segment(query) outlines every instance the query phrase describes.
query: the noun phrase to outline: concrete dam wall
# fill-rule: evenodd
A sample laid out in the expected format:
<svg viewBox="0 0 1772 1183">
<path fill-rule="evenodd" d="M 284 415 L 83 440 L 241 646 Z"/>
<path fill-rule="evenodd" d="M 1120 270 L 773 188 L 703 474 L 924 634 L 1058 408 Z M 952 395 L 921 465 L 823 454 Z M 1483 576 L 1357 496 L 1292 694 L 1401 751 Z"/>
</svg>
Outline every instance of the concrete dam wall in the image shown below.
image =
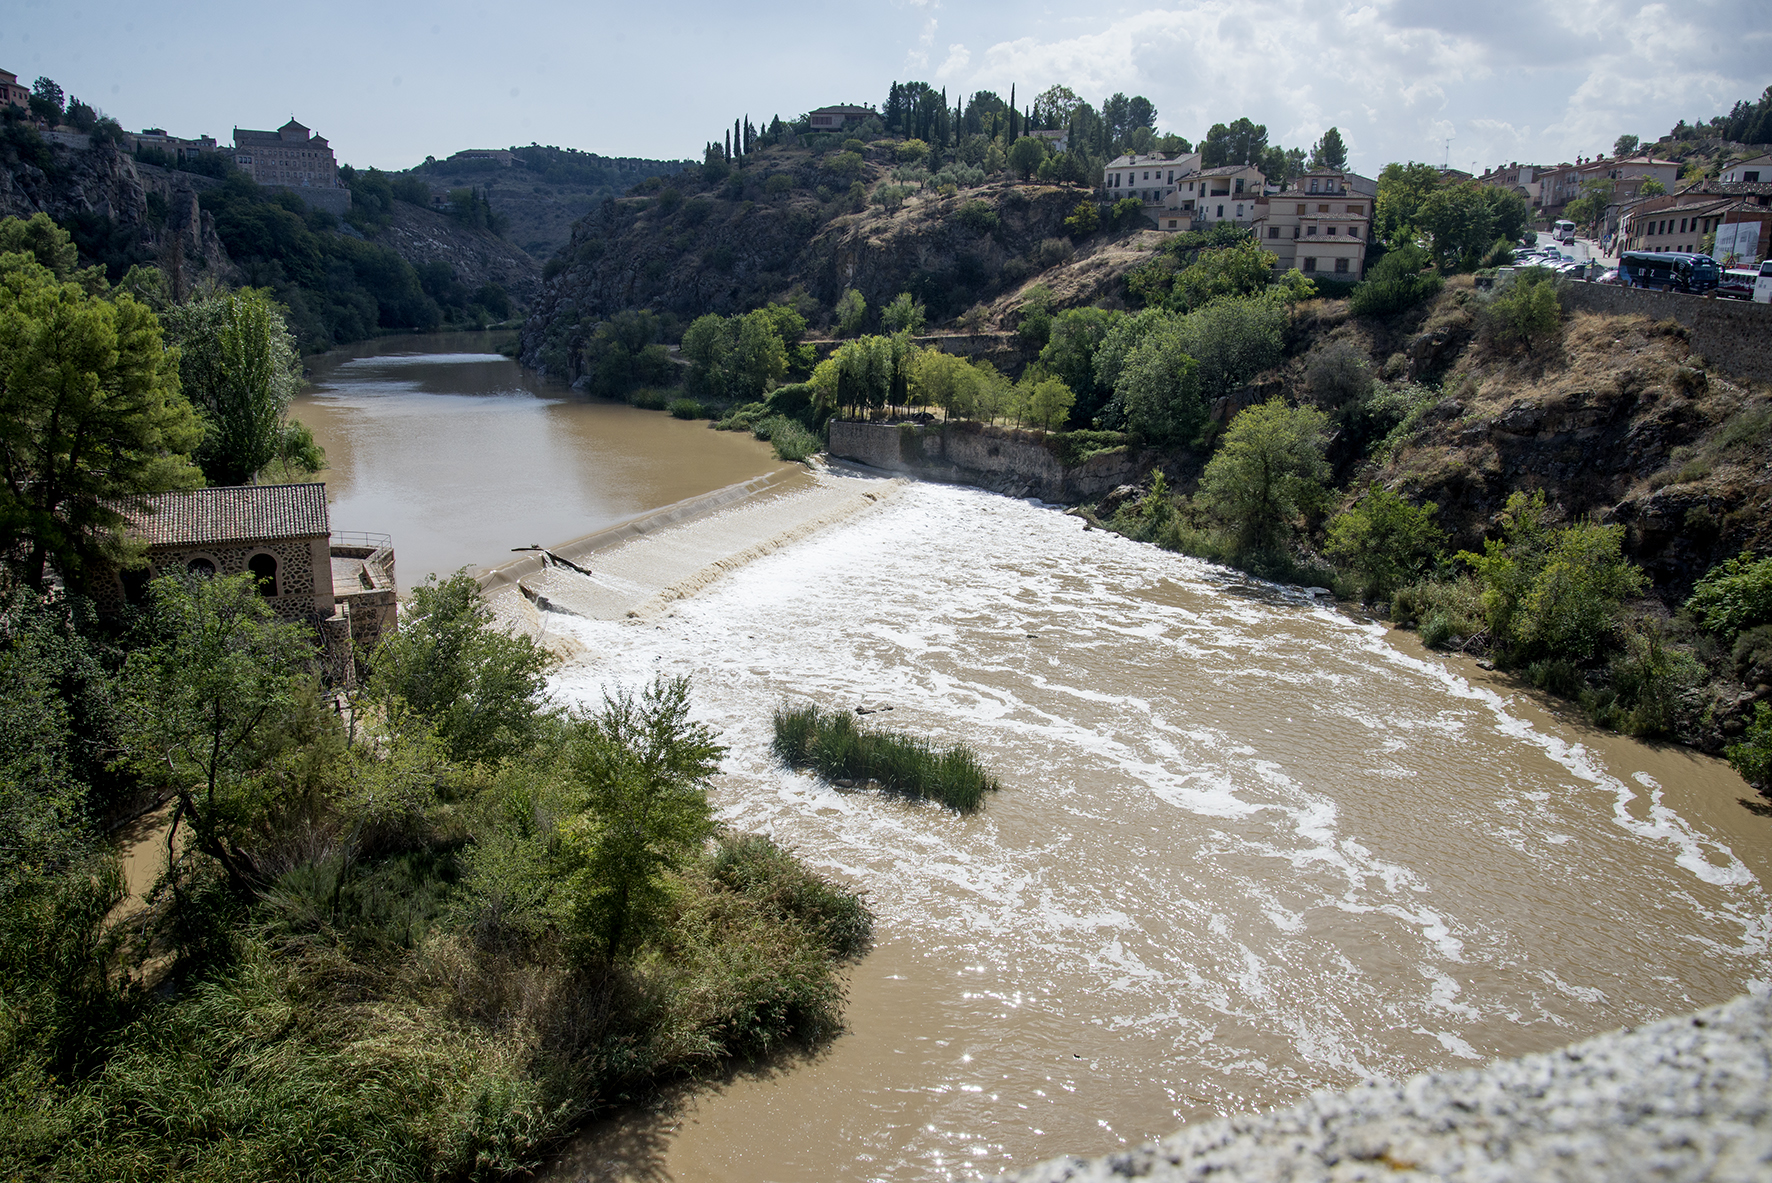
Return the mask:
<svg viewBox="0 0 1772 1183">
<path fill-rule="evenodd" d="M 1034 497 L 1053 503 L 1075 503 L 1094 500 L 1122 484 L 1133 483 L 1150 465 L 1130 447 L 1121 447 L 1068 466 L 1039 433 L 1014 431 L 970 422 L 887 425 L 833 419 L 829 426 L 829 455 L 938 482 L 971 485 L 1018 497 Z"/>
</svg>

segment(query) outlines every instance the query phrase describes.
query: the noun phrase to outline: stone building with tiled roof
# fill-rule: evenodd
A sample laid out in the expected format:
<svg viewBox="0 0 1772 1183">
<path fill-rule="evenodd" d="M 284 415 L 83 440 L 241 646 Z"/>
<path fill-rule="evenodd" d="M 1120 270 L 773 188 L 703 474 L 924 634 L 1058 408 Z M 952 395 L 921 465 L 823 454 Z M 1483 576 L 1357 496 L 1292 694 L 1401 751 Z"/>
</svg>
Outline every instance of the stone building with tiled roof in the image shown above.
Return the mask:
<svg viewBox="0 0 1772 1183">
<path fill-rule="evenodd" d="M 113 595 L 133 598 L 149 578 L 181 573 L 205 577 L 251 573 L 277 615 L 287 620 L 308 622 L 317 628 L 336 674 L 346 678 L 352 664 L 343 656 L 354 648 L 359 658 L 366 656 L 396 624 L 397 602 L 392 544 L 386 536 L 358 535 L 333 539 L 323 483 L 223 486 L 151 495 L 122 510 L 130 520 L 128 535 L 146 546 L 148 569 L 119 574 Z"/>
<path fill-rule="evenodd" d="M 325 137 L 316 135 L 293 119 L 275 131 L 234 128 L 234 163 L 260 185 L 286 188 L 295 192 L 310 205 L 341 214 L 350 208 L 350 190 L 341 183 L 334 153 Z"/>
</svg>

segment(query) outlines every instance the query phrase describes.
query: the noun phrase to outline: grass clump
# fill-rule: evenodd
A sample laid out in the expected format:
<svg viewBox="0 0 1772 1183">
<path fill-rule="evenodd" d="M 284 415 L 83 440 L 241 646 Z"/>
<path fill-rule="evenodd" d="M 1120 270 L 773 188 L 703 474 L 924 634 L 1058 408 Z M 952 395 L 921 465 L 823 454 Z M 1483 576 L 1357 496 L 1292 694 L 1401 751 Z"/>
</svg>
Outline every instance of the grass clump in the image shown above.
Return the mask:
<svg viewBox="0 0 1772 1183">
<path fill-rule="evenodd" d="M 699 401 L 687 398 L 680 398 L 671 401 L 665 409 L 675 418 L 685 420 L 699 419 L 708 417 L 706 410 Z"/>
<path fill-rule="evenodd" d="M 818 436 L 796 421 L 784 415 L 778 414 L 759 421 L 751 428 L 755 437 L 770 442 L 779 458 L 785 461 L 802 461 L 819 451 L 823 445 Z"/>
<path fill-rule="evenodd" d="M 935 800 L 963 814 L 979 809 L 986 793 L 1001 787 L 970 749 L 960 744 L 941 750 L 919 739 L 860 726 L 844 711 L 823 711 L 815 705 L 802 707 L 783 706 L 775 711 L 773 751 L 788 767 L 813 770 L 824 779 L 879 783 L 886 791 Z"/>
</svg>

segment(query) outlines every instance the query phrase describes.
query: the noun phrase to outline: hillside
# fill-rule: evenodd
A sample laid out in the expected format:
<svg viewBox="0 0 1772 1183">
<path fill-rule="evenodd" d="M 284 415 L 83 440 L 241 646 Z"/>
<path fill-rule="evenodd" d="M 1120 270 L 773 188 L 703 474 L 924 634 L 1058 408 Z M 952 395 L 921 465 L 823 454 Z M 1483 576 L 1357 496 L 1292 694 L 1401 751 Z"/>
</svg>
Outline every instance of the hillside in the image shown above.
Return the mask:
<svg viewBox="0 0 1772 1183">
<path fill-rule="evenodd" d="M 499 159 L 454 157 L 443 160 L 431 159 L 409 171 L 437 191 L 471 187 L 480 191 L 504 221 L 504 237 L 537 260 L 547 258 L 569 243 L 573 224 L 593 211 L 606 198 L 618 197 L 649 177 L 674 174 L 685 165 L 681 162 L 630 158 L 611 158 L 572 150 L 534 145 L 509 149 L 509 164 Z"/>
<path fill-rule="evenodd" d="M 1012 329 L 1019 295 L 1036 282 L 1050 286 L 1059 305 L 1102 303 L 1121 306 L 1124 273 L 1148 258 L 1162 238 L 1153 232 L 1100 233 L 1077 243 L 1067 237 L 1065 219 L 1090 193 L 1081 187 L 996 180 L 947 192 L 918 182 L 892 158 L 893 142 L 870 144 L 858 163 L 849 153 L 814 154 L 804 148 L 774 147 L 754 152 L 741 170 L 695 169 L 641 187 L 650 193 L 606 201 L 573 229 L 522 332 L 524 363 L 569 376 L 588 326 L 626 308 L 647 308 L 686 323 L 701 314 L 741 312 L 774 299 L 795 298 L 816 330 L 829 325 L 838 296 L 853 287 L 876 309 L 907 290 L 925 304 L 932 328 L 964 326 L 968 331 Z"/>
<path fill-rule="evenodd" d="M 495 283 L 520 306 L 528 306 L 540 291 L 541 269 L 536 260 L 505 237 L 485 229 L 467 227 L 448 215 L 402 201 L 392 203 L 389 225 L 371 236 L 371 240 L 387 246 L 416 268 L 439 263 L 450 266 L 455 283 L 470 292 Z"/>
</svg>

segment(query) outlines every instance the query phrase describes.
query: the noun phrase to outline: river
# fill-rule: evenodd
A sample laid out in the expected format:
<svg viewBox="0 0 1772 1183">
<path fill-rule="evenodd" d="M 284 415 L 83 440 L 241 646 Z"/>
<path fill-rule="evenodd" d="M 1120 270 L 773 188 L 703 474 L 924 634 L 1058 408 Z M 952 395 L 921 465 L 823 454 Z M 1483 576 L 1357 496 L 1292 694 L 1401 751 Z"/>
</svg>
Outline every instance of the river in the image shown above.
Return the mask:
<svg viewBox="0 0 1772 1183">
<path fill-rule="evenodd" d="M 1545 1049 L 1772 985 L 1772 822 L 1722 763 L 1601 733 L 1469 661 L 1423 651 L 1413 638 L 1221 569 L 1099 532 L 1052 508 L 961 488 L 910 484 L 864 513 L 757 558 L 645 620 L 548 619 L 576 654 L 553 681 L 559 699 L 592 704 L 606 688 L 679 672 L 693 677 L 697 712 L 732 746 L 713 796 L 729 825 L 771 833 L 822 870 L 865 891 L 877 915 L 878 946 L 851 973 L 847 1031 L 815 1054 L 744 1072 L 589 1129 L 548 1172 L 551 1179 L 798 1180 L 975 1178 L 1064 1153 L 1095 1154 L 1170 1132 L 1187 1121 L 1287 1104 L 1314 1089 Z M 976 747 L 1006 786 L 977 816 L 834 787 L 778 768 L 766 754 L 770 709 L 794 697 L 835 705 L 889 703 L 891 726 Z M 413 438 L 404 411 L 343 389 L 350 443 Z M 462 524 L 504 546 L 585 534 L 583 521 L 545 527 L 519 519 Z M 477 466 L 496 501 L 502 478 Z"/>
<path fill-rule="evenodd" d="M 707 425 L 575 394 L 562 384 L 542 379 L 495 351 L 510 334 L 467 333 L 386 337 L 309 358 L 310 384 L 295 401 L 291 414 L 311 427 L 327 455 L 328 469 L 314 478 L 327 482 L 333 529 L 384 533 L 393 536 L 402 586 L 465 566 L 492 566 L 509 558 L 512 547 L 555 544 L 620 523 L 647 510 L 695 496 L 783 467 L 768 446 L 744 433 L 712 432 Z"/>
</svg>

